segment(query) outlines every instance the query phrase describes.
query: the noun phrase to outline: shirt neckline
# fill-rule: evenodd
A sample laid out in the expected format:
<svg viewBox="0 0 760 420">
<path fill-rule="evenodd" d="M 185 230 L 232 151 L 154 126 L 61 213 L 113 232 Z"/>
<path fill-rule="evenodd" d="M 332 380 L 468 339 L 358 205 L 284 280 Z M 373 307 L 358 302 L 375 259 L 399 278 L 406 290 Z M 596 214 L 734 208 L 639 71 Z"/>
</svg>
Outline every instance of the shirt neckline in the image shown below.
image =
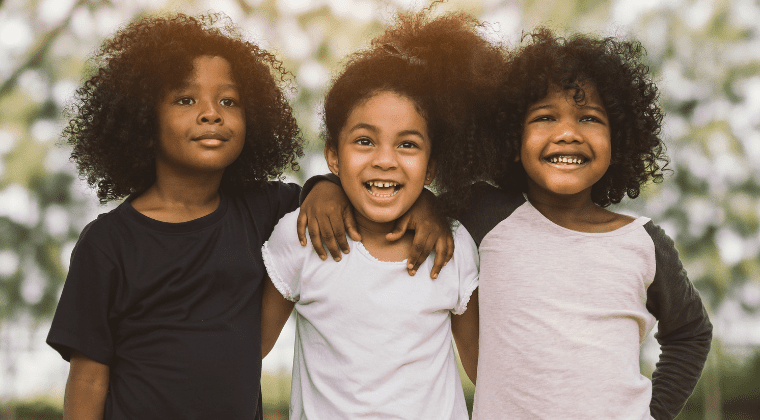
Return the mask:
<svg viewBox="0 0 760 420">
<path fill-rule="evenodd" d="M 131 201 L 138 195 L 134 194 L 130 196 L 118 207 L 128 218 L 145 227 L 153 230 L 166 233 L 177 234 L 189 233 L 201 230 L 213 225 L 224 217 L 229 207 L 229 200 L 225 193 L 220 191 L 220 201 L 218 207 L 212 212 L 199 218 L 184 222 L 177 223 L 165 222 L 153 219 L 139 212 L 132 206 Z"/>
<path fill-rule="evenodd" d="M 408 261 L 408 257 L 400 261 L 384 261 L 380 260 L 371 254 L 361 241 L 355 241 L 349 238 L 349 244 L 353 243 L 357 246 L 354 247 L 363 255 L 370 260 L 377 263 L 387 265 L 401 265 L 406 266 Z"/>
<path fill-rule="evenodd" d="M 632 221 L 616 229 L 606 232 L 586 232 L 578 231 L 561 226 L 552 221 L 545 216 L 532 205 L 529 200 L 525 196 L 527 206 L 529 210 L 535 212 L 541 223 L 549 225 L 558 230 L 577 235 L 595 237 L 616 236 L 625 234 L 642 226 L 647 223 L 650 219 L 644 216 L 639 216 Z"/>
</svg>

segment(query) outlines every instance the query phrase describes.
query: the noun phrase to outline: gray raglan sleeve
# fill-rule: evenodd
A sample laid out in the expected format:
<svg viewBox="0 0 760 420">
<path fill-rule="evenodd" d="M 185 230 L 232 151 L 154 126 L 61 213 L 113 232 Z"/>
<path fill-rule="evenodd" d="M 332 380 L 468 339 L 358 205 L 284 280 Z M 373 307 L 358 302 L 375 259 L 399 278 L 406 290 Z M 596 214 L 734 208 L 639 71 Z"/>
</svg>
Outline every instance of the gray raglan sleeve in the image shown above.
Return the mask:
<svg viewBox="0 0 760 420">
<path fill-rule="evenodd" d="M 663 230 L 650 221 L 644 227 L 654 243 L 656 262 L 655 278 L 647 291 L 647 309 L 658 321 L 658 332 L 654 335 L 661 347 L 661 355 L 652 376 L 652 399 L 650 405 L 651 415 L 657 420 L 669 420 L 676 417 L 691 394 L 700 376 L 708 354 L 712 337 L 712 325 L 698 293 L 689 279 L 678 256 L 673 240 L 666 235 Z"/>
</svg>

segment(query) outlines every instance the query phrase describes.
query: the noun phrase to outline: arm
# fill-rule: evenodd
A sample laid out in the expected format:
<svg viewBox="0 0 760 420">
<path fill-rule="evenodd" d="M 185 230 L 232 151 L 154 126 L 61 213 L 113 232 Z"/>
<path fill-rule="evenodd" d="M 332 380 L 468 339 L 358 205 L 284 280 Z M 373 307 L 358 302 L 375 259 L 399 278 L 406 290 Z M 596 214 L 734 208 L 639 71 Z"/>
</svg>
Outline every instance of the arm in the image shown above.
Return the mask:
<svg viewBox="0 0 760 420">
<path fill-rule="evenodd" d="M 424 188 L 418 199 L 403 217 L 397 220 L 394 231 L 385 237 L 391 241 L 400 239 L 404 234 L 406 230 L 414 230 L 415 234 L 407 267 L 410 275 L 414 275 L 421 264 L 426 260 L 433 248 L 437 251 L 430 277 L 436 279 L 440 271 L 451 259 L 455 249 L 452 231 L 446 219 L 438 214 L 435 207 L 435 194 Z"/>
<path fill-rule="evenodd" d="M 712 335 L 712 326 L 699 295 L 687 277 L 672 240 L 658 227 L 649 222 L 644 226 L 655 244 L 656 276 L 647 291 L 647 308 L 658 320 L 658 332 L 654 335 L 661 347 L 660 357 L 652 376 L 652 399 L 650 405 L 651 414 L 656 420 L 673 419 L 679 413 L 693 390 L 700 376 L 709 352 Z"/>
<path fill-rule="evenodd" d="M 109 367 L 93 360 L 73 349 L 70 361 L 70 370 L 65 390 L 63 420 L 88 420 L 103 419 L 105 402 L 109 384 Z"/>
<path fill-rule="evenodd" d="M 264 282 L 262 302 L 261 331 L 262 355 L 262 359 L 271 351 L 294 307 L 294 303 L 284 298 L 272 283 L 271 279 L 267 276 Z"/>
<path fill-rule="evenodd" d="M 326 260 L 327 256 L 324 249 L 326 247 L 335 261 L 341 261 L 341 251 L 347 254 L 350 250 L 346 238 L 346 233 L 357 242 L 362 239 L 358 232 L 353 214 L 353 208 L 339 183 L 339 179 L 333 175 L 320 177 L 314 177 L 307 181 L 302 192 L 302 202 L 298 218 L 297 229 L 299 240 L 302 246 L 306 245 L 305 231 L 308 225 L 308 232 L 314 249 L 322 260 Z"/>
<path fill-rule="evenodd" d="M 475 289 L 471 295 L 467 310 L 461 315 L 451 315 L 451 324 L 452 334 L 455 340 L 459 356 L 465 371 L 471 381 L 475 385 L 477 374 L 477 367 L 479 344 L 479 318 L 478 289 Z"/>
<path fill-rule="evenodd" d="M 361 240 L 353 215 L 353 210 L 339 183 L 339 179 L 333 175 L 312 177 L 305 183 L 302 193 L 302 205 L 298 220 L 298 236 L 302 245 L 306 244 L 305 234 L 307 226 L 314 249 L 322 260 L 326 259 L 323 242 L 336 261 L 340 260 L 339 246 L 347 254 L 349 249 L 345 237 L 347 231 L 353 240 Z M 405 215 L 397 221 L 395 231 L 388 235 L 389 240 L 401 239 L 406 230 L 415 230 L 411 254 L 408 259 L 408 271 L 412 276 L 435 248 L 436 255 L 430 278 L 436 278 L 444 265 L 451 259 L 454 249 L 454 243 L 450 228 L 446 220 L 435 212 L 435 195 L 425 188 L 420 197 Z M 332 229 L 320 229 L 327 225 Z"/>
</svg>

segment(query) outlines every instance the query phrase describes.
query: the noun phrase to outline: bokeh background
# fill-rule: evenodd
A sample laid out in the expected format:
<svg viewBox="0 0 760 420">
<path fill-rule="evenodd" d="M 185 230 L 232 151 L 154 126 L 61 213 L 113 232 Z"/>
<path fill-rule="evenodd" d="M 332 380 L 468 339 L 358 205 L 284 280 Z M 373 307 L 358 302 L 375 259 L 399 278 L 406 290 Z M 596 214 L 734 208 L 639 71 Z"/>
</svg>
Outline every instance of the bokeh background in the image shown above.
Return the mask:
<svg viewBox="0 0 760 420">
<path fill-rule="evenodd" d="M 87 57 L 107 35 L 131 20 L 145 14 L 170 11 L 197 13 L 211 10 L 226 12 L 250 38 L 279 55 L 293 75 L 287 88 L 308 144 L 300 172 L 287 174 L 287 179 L 302 182 L 310 175 L 326 172 L 319 139 L 321 101 L 325 88 L 347 54 L 367 44 L 399 9 L 420 9 L 427 2 L 404 0 L 132 0 L 0 0 L 0 419 L 60 419 L 68 364 L 43 343 L 62 287 L 75 240 L 86 223 L 117 204 L 101 206 L 68 160 L 69 150 L 56 144 L 64 122 L 61 111 L 89 71 Z M 760 76 L 760 1 L 750 0 L 450 0 L 438 9 L 468 11 L 489 23 L 483 31 L 493 41 L 514 45 L 523 32 L 543 23 L 565 34 L 574 31 L 640 39 L 649 52 L 647 60 L 661 90 L 661 101 L 666 113 L 664 135 L 673 171 L 662 184 L 650 185 L 637 200 L 627 200 L 613 209 L 622 213 L 650 216 L 675 239 L 690 277 L 701 293 L 715 326 L 713 346 L 702 379 L 679 419 L 760 419 Z M 274 352 L 264 360 L 263 388 L 267 418 L 287 418 L 294 327 L 289 322 Z M 651 373 L 660 350 L 651 335 L 641 352 L 642 372 Z M 471 399 L 473 386 L 465 379 L 466 390 Z"/>
</svg>

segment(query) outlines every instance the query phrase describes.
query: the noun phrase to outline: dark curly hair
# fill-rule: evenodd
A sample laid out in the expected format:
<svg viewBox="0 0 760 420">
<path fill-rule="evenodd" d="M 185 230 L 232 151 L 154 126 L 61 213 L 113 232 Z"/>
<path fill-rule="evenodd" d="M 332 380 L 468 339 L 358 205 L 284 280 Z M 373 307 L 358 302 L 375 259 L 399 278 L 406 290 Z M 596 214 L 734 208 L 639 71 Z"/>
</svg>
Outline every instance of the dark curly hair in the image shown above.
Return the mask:
<svg viewBox="0 0 760 420">
<path fill-rule="evenodd" d="M 243 39 L 228 17 L 219 13 L 194 17 L 178 14 L 165 17 L 144 17 L 119 30 L 112 38 L 106 40 L 91 60 L 97 71 L 77 90 L 74 102 L 65 110 L 70 120 L 62 134 L 62 141 L 74 147 L 70 158 L 78 165 L 80 175 L 96 190 L 101 203 L 144 191 L 155 182 L 155 154 L 158 143 L 157 105 L 163 94 L 182 84 L 193 72 L 193 59 L 203 55 L 221 56 L 230 63 L 245 107 L 246 129 L 245 145 L 239 157 L 225 170 L 220 188 L 229 192 L 241 191 L 262 184 L 268 179 L 280 176 L 286 167 L 298 170 L 297 160 L 302 154 L 302 138 L 290 106 L 277 83 L 284 81 L 287 74 L 279 60 L 256 45 Z"/>
<path fill-rule="evenodd" d="M 483 24 L 466 13 L 449 13 L 433 18 L 430 9 L 415 13 L 401 13 L 396 16 L 395 24 L 378 37 L 372 40 L 371 47 L 351 55 L 343 71 L 333 82 L 326 96 L 324 107 L 325 141 L 329 147 L 337 148 L 339 134 L 352 110 L 378 92 L 389 90 L 412 99 L 426 120 L 433 147 L 431 157 L 437 161 L 435 187 L 440 194 L 438 202 L 440 213 L 454 218 L 464 207 L 468 196 L 468 187 L 474 180 L 486 177 L 491 169 L 477 160 L 477 156 L 488 153 L 494 142 L 482 142 L 482 136 L 493 135 L 484 129 L 493 125 L 479 124 L 480 119 L 488 120 L 488 112 L 495 109 L 493 90 L 499 86 L 502 79 L 496 70 L 504 68 L 504 53 L 480 35 Z"/>
<path fill-rule="evenodd" d="M 501 151 L 490 157 L 499 161 L 494 182 L 501 188 L 523 191 L 527 191 L 527 176 L 521 162 L 513 161 L 520 151 L 524 120 L 528 107 L 546 96 L 551 84 L 574 91 L 573 97 L 576 103 L 583 103 L 585 96 L 582 86 L 590 83 L 596 88 L 608 115 L 611 134 L 611 164 L 601 179 L 592 186 L 591 200 L 601 207 L 620 202 L 625 195 L 635 199 L 639 194 L 641 185 L 648 181 L 661 182 L 668 161 L 660 135 L 663 115 L 658 102 L 659 92 L 642 60 L 646 52 L 638 41 L 622 41 L 611 38 L 598 38 L 577 34 L 566 39 L 555 36 L 548 28 L 539 28 L 533 32 L 523 36 L 524 45 L 509 53 L 507 74 L 500 92 L 502 113 L 498 123 L 506 134 L 500 143 Z"/>
</svg>

